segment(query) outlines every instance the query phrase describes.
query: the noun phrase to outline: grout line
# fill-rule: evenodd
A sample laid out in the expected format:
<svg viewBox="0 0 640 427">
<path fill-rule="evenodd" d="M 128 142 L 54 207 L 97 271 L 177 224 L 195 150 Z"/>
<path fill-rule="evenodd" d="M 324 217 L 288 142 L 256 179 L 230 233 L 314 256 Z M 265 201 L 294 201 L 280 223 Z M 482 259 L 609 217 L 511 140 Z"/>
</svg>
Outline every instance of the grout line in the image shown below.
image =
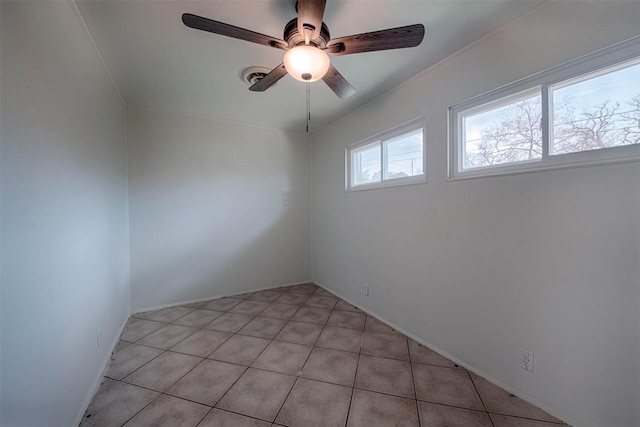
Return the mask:
<svg viewBox="0 0 640 427">
<path fill-rule="evenodd" d="M 469 371 L 465 369 L 472 384 L 485 410 L 485 412 L 489 418 L 492 425 L 495 427 L 495 425 L 488 412 L 488 410 L 486 405 L 472 377 L 470 372 Z"/>
<path fill-rule="evenodd" d="M 290 395 L 297 382 L 300 377 L 296 375 L 295 378 L 294 382 L 288 392 L 281 404 L 276 414 L 271 422 L 273 424 L 276 420 L 281 411 Z"/>
<path fill-rule="evenodd" d="M 358 356 L 357 360 L 355 376 L 354 377 L 354 381 L 352 389 L 351 397 L 347 414 L 347 418 L 345 422 L 345 427 L 348 424 L 349 416 L 351 412 L 351 407 L 353 402 L 353 398 L 355 393 L 359 367 L 359 363 L 362 355 L 362 346 L 364 338 L 364 331 L 360 338 L 360 345 L 358 349 Z M 366 316 L 365 318 L 365 326 L 363 326 L 363 332 L 366 325 Z"/>
<path fill-rule="evenodd" d="M 551 421 L 541 419 L 537 418 L 526 417 L 521 415 L 515 415 L 503 413 L 492 411 L 491 412 L 487 411 L 488 416 L 489 415 L 491 414 L 504 416 L 508 417 L 521 419 L 534 421 L 540 423 L 545 423 L 557 426 L 569 426 L 569 424 L 562 422 L 558 423 Z"/>
<path fill-rule="evenodd" d="M 211 407 L 209 410 L 196 425 L 195 427 L 197 427 L 201 425 L 202 423 L 213 410 L 215 408 Z"/>
<path fill-rule="evenodd" d="M 227 409 L 218 408 L 214 406 L 211 409 L 207 415 L 214 409 L 218 410 L 219 411 L 226 412 L 249 418 L 255 420 L 262 422 L 268 422 L 263 419 L 237 412 Z M 199 424 L 198 425 L 203 421 L 201 420 Z"/>
<path fill-rule="evenodd" d="M 105 375 L 105 377 L 118 381 L 120 381 L 128 384 L 137 385 L 135 384 L 129 383 L 123 380 L 148 364 L 162 355 L 168 351 L 165 349 L 160 349 L 153 347 L 148 346 L 146 347 L 153 348 L 158 350 L 162 350 L 163 351 L 149 360 L 125 375 L 120 379 L 116 379 L 109 377 Z M 147 387 L 142 387 L 145 388 Z"/>
<path fill-rule="evenodd" d="M 128 419 L 123 423 L 122 422 L 122 427 L 134 418 L 148 407 L 159 399 L 163 394 L 158 392 L 159 393 L 153 400 L 143 407 Z M 156 392 L 158 391 L 153 390 L 152 391 Z"/>
<path fill-rule="evenodd" d="M 343 384 L 337 384 L 332 382 L 310 378 L 303 376 L 303 371 L 310 358 L 311 355 L 316 348 L 321 349 L 325 348 L 317 345 L 323 332 L 329 327 L 333 327 L 348 330 L 359 331 L 361 335 L 360 338 L 360 344 L 357 352 L 333 349 L 330 350 L 340 351 L 344 351 L 351 354 L 358 354 L 356 367 L 351 393 L 345 424 L 348 423 L 351 408 L 356 389 L 379 394 L 407 399 L 406 397 L 384 392 L 368 390 L 356 386 L 360 360 L 363 355 L 363 346 L 366 332 L 373 333 L 378 333 L 393 336 L 400 336 L 404 338 L 407 347 L 408 359 L 411 371 L 414 395 L 419 424 L 421 425 L 419 409 L 419 400 L 417 396 L 416 385 L 416 379 L 414 373 L 414 363 L 419 363 L 412 360 L 409 342 L 405 335 L 394 330 L 390 333 L 384 332 L 366 331 L 366 322 L 368 315 L 364 311 L 365 319 L 365 323 L 361 329 L 350 328 L 342 326 L 331 325 L 328 323 L 331 316 L 335 310 L 350 312 L 350 311 L 336 309 L 335 305 L 331 308 L 291 305 L 299 308 L 296 311 L 289 319 L 276 319 L 284 322 L 276 334 L 273 338 L 256 337 L 270 341 L 250 363 L 251 366 L 266 350 L 273 342 L 290 342 L 277 339 L 278 336 L 290 322 L 299 322 L 301 321 L 292 319 L 302 308 L 307 307 L 313 309 L 329 310 L 330 313 L 322 323 L 302 322 L 309 324 L 317 325 L 321 327 L 320 331 L 312 345 L 302 344 L 311 348 L 300 370 L 295 375 L 285 374 L 272 370 L 242 365 L 236 363 L 208 358 L 230 339 L 235 336 L 252 336 L 239 333 L 239 331 L 249 323 L 257 318 L 274 319 L 269 317 L 260 316 L 260 312 L 252 317 L 245 323 L 236 332 L 220 331 L 215 331 L 229 335 L 227 339 L 221 343 L 205 357 L 174 351 L 173 348 L 199 331 L 213 331 L 205 327 L 217 319 L 200 327 L 189 327 L 195 330 L 168 348 L 161 348 L 162 352 L 129 373 L 120 380 L 105 376 L 105 378 L 125 384 L 150 390 L 160 395 L 133 415 L 129 420 L 133 418 L 142 411 L 155 402 L 160 396 L 165 395 L 206 406 L 211 408 L 203 417 L 199 422 L 199 424 L 210 414 L 212 409 L 219 403 L 246 373 L 250 368 L 253 369 L 295 377 L 294 383 L 293 383 L 276 414 L 272 422 L 274 422 L 282 410 L 293 389 L 297 383 L 299 378 L 307 379 L 333 385 L 348 387 Z M 209 405 L 186 398 L 172 395 L 167 393 L 169 389 L 200 366 L 207 360 L 230 364 L 244 368 L 241 374 L 213 405 Z M 201 359 L 196 365 L 191 368 L 162 392 L 142 386 L 123 381 L 132 374 L 167 352 L 171 352 L 175 354 L 185 354 L 191 357 L 196 357 Z M 154 321 L 165 325 L 138 339 L 139 341 L 165 327 L 174 324 L 170 322 Z M 377 357 L 398 361 L 407 361 L 402 359 L 398 359 L 391 357 L 368 355 L 366 356 Z M 477 410 L 469 408 L 464 408 L 452 405 L 443 404 L 438 402 L 430 402 L 435 404 L 470 410 Z M 173 323 L 194 312 L 196 308 L 176 319 L 172 320 Z M 223 312 L 218 318 L 225 314 L 239 314 L 230 312 L 236 305 Z M 144 344 L 133 342 L 125 341 L 125 342 L 151 348 L 157 348 Z M 275 304 L 280 304 L 275 301 L 267 302 L 263 302 L 270 304 L 262 311 Z M 490 417 L 482 398 L 480 397 L 485 410 L 480 412 L 484 412 Z M 435 366 L 441 368 L 448 368 L 447 366 L 433 365 L 427 363 L 426 365 Z M 479 396 L 478 390 L 472 378 L 470 377 Z M 182 324 L 176 326 L 188 327 Z M 530 419 L 525 417 L 517 417 L 519 418 Z M 239 415 L 246 416 L 244 413 Z M 458 368 L 449 368 L 452 369 L 460 369 Z M 153 321 L 147 319 L 142 320 Z M 245 301 L 250 301 L 246 298 Z M 129 317 L 134 319 L 134 316 Z M 259 419 L 254 417 L 249 418 Z M 233 411 L 226 411 L 233 413 Z M 220 410 L 224 409 L 216 408 Z M 468 375 L 470 376 L 469 370 Z"/>
<path fill-rule="evenodd" d="M 355 389 L 370 393 L 374 393 L 406 400 L 412 400 L 416 401 L 416 399 L 414 398 L 409 397 L 388 392 L 376 390 L 372 390 L 360 387 L 354 387 Z M 469 408 L 461 408 L 464 409 L 471 409 Z M 434 403 L 438 403 L 436 402 L 431 402 Z M 452 406 L 450 405 L 445 405 L 448 406 Z M 460 408 L 462 407 L 457 407 Z"/>
<path fill-rule="evenodd" d="M 411 372 L 413 388 L 414 392 L 414 396 L 416 403 L 416 409 L 418 417 L 418 422 L 419 426 L 422 426 L 418 401 L 417 390 L 413 366 L 413 362 L 411 354 L 410 345 L 408 338 L 406 341 L 409 358 L 410 372 Z"/>
</svg>

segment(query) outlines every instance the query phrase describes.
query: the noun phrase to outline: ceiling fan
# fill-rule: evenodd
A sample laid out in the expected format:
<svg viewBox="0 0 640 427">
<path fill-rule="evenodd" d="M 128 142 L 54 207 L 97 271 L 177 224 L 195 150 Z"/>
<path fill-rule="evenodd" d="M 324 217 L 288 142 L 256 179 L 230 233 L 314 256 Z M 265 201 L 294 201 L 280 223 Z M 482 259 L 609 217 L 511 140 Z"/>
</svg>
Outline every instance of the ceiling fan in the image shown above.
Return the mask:
<svg viewBox="0 0 640 427">
<path fill-rule="evenodd" d="M 265 35 L 249 30 L 188 13 L 182 14 L 182 21 L 188 27 L 251 42 L 286 51 L 282 63 L 248 89 L 259 92 L 265 91 L 287 74 L 302 82 L 312 82 L 321 79 L 341 98 L 348 97 L 356 91 L 331 63 L 329 55 L 335 56 L 419 46 L 423 39 L 425 30 L 423 24 L 417 24 L 331 39 L 327 25 L 323 21 L 326 0 L 298 0 L 296 4 L 297 18 L 292 19 L 284 28 L 284 40 Z"/>
</svg>

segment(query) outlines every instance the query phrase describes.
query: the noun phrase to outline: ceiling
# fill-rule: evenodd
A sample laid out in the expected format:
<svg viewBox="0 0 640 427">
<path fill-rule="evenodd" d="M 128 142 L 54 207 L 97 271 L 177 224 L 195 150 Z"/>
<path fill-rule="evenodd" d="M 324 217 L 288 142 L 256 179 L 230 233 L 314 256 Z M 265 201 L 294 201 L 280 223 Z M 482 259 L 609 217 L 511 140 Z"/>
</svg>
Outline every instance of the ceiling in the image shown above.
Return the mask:
<svg viewBox="0 0 640 427">
<path fill-rule="evenodd" d="M 242 70 L 250 66 L 275 67 L 282 62 L 283 51 L 247 42 L 188 28 L 181 23 L 181 14 L 187 12 L 280 38 L 285 24 L 295 16 L 295 0 L 217 0 L 203 1 L 169 0 L 76 0 L 79 9 L 127 105 L 158 108 L 278 129 L 304 132 L 306 124 L 306 85 L 287 76 L 264 93 L 251 92 L 241 78 Z M 415 48 L 332 57 L 332 62 L 356 90 L 355 95 L 341 100 L 322 82 L 311 83 L 311 113 L 310 132 L 321 129 L 481 37 L 546 2 L 539 0 L 327 0 L 324 19 L 333 38 L 422 22 L 426 29 L 424 42 Z"/>
</svg>

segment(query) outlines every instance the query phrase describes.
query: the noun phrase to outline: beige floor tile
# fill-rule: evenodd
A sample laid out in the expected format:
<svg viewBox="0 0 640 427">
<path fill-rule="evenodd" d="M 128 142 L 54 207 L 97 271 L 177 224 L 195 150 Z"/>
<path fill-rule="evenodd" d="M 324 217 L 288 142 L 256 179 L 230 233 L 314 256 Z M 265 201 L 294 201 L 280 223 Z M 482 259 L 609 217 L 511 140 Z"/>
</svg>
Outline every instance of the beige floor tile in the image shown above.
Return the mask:
<svg viewBox="0 0 640 427">
<path fill-rule="evenodd" d="M 238 332 L 239 334 L 252 336 L 271 339 L 277 335 L 286 323 L 286 321 L 279 319 L 256 317 L 248 323 L 241 329 Z"/>
<path fill-rule="evenodd" d="M 486 407 L 488 412 L 522 417 L 555 423 L 560 423 L 561 421 L 542 410 L 498 387 L 486 380 L 474 374 L 470 374 Z"/>
<path fill-rule="evenodd" d="M 204 357 L 210 354 L 232 336 L 231 334 L 223 332 L 203 329 L 202 328 L 171 348 L 171 351 L 188 354 L 196 356 Z"/>
<path fill-rule="evenodd" d="M 547 422 L 543 421 L 509 416 L 497 414 L 489 414 L 493 423 L 494 427 L 555 427 L 562 426 L 563 424 Z"/>
<path fill-rule="evenodd" d="M 202 307 L 203 309 L 207 309 L 224 312 L 237 305 L 244 301 L 243 299 L 226 297 L 227 298 L 222 298 L 214 300 Z"/>
<path fill-rule="evenodd" d="M 532 427 L 559 427 L 562 423 L 539 409 L 474 375 L 472 379 L 466 370 L 405 336 L 316 285 L 307 284 L 257 292 L 137 314 L 127 322 L 106 374 L 102 381 L 81 425 L 159 425 L 238 426 L 315 426 L 336 425 L 359 426 L 418 425 L 418 416 L 423 426 Z M 478 392 L 486 401 L 487 412 Z M 333 311 L 323 306 L 335 306 Z"/>
<path fill-rule="evenodd" d="M 478 411 L 419 401 L 418 404 L 421 425 L 432 427 L 446 427 L 450 426 L 469 427 L 493 427 L 488 415 L 486 412 Z"/>
<path fill-rule="evenodd" d="M 295 381 L 295 377 L 262 370 L 249 368 L 243 375 L 216 405 L 217 408 L 227 410 L 267 421 L 273 421 Z"/>
<path fill-rule="evenodd" d="M 372 391 L 380 392 L 408 398 L 415 398 L 414 387 L 410 362 L 364 355 L 360 355 L 360 358 L 355 383 L 355 387 Z"/>
<path fill-rule="evenodd" d="M 144 346 L 136 344 L 131 344 L 112 354 L 110 363 L 105 375 L 110 378 L 120 380 L 129 374 L 154 358 L 163 352 L 163 350 L 151 347 Z"/>
<path fill-rule="evenodd" d="M 97 395 L 97 394 L 110 387 L 114 384 L 118 383 L 118 381 L 103 376 L 101 379 L 100 383 L 97 390 L 95 394 Z"/>
<path fill-rule="evenodd" d="M 196 331 L 198 329 L 179 325 L 168 324 L 162 328 L 146 336 L 136 343 L 158 348 L 167 349 L 173 346 Z"/>
<path fill-rule="evenodd" d="M 251 364 L 266 347 L 270 342 L 270 340 L 254 337 L 239 335 L 234 335 L 211 354 L 207 358 L 248 366 Z"/>
<path fill-rule="evenodd" d="M 145 316 L 145 319 L 154 321 L 167 322 L 167 323 L 172 322 L 180 318 L 193 311 L 194 311 L 194 308 L 179 306 L 177 307 L 172 307 L 163 309 L 156 311 L 149 315 Z"/>
<path fill-rule="evenodd" d="M 455 363 L 437 353 L 430 349 L 420 344 L 413 340 L 409 339 L 409 350 L 412 363 L 413 362 L 435 365 L 439 366 L 454 367 L 458 367 Z"/>
<path fill-rule="evenodd" d="M 245 299 L 247 299 L 251 297 L 254 293 L 255 292 L 248 292 L 240 294 L 234 295 L 233 296 L 234 298 Z"/>
<path fill-rule="evenodd" d="M 272 304 L 259 314 L 262 317 L 267 317 L 280 319 L 284 320 L 288 320 L 298 311 L 299 307 L 294 305 L 274 303 Z"/>
<path fill-rule="evenodd" d="M 375 333 L 364 331 L 361 353 L 368 355 L 391 358 L 409 361 L 409 356 L 407 338 L 401 335 L 394 335 L 382 333 Z"/>
<path fill-rule="evenodd" d="M 299 306 L 303 305 L 306 300 L 310 297 L 310 295 L 304 294 L 295 293 L 287 292 L 280 297 L 275 301 L 276 303 L 294 305 Z"/>
<path fill-rule="evenodd" d="M 325 289 L 320 287 L 318 287 L 314 293 L 312 295 L 319 296 L 336 297 L 336 295 Z"/>
<path fill-rule="evenodd" d="M 245 314 L 253 316 L 260 313 L 270 305 L 269 303 L 257 300 L 245 300 L 245 301 L 229 309 L 229 313 L 236 313 Z"/>
<path fill-rule="evenodd" d="M 301 285 L 296 285 L 292 286 L 287 289 L 287 292 L 303 294 L 310 295 L 314 293 L 318 288 L 319 287 L 313 284 L 299 284 Z"/>
<path fill-rule="evenodd" d="M 206 406 L 169 396 L 163 395 L 156 400 L 139 413 L 124 426 L 129 427 L 140 427 L 144 426 L 153 427 L 158 427 L 162 426 L 171 427 L 178 426 L 185 427 L 196 426 L 208 412 L 210 408 Z"/>
<path fill-rule="evenodd" d="M 167 390 L 165 393 L 214 407 L 216 403 L 244 372 L 246 368 L 238 365 L 206 359 L 193 369 Z"/>
<path fill-rule="evenodd" d="M 196 357 L 184 354 L 169 352 L 165 352 L 123 379 L 125 382 L 137 385 L 161 392 L 165 390 L 199 363 L 203 359 Z"/>
<path fill-rule="evenodd" d="M 208 300 L 204 301 L 199 301 L 188 303 L 183 304 L 181 305 L 185 307 L 200 308 L 205 305 L 210 301 Z"/>
<path fill-rule="evenodd" d="M 200 328 L 206 325 L 223 314 L 223 312 L 213 311 L 215 310 L 208 310 L 198 309 L 180 318 L 172 323 L 185 326 Z"/>
<path fill-rule="evenodd" d="M 451 368 L 421 364 L 412 364 L 417 397 L 420 400 L 471 409 L 484 410 L 482 402 L 466 370 L 457 368 Z"/>
<path fill-rule="evenodd" d="M 208 324 L 203 328 L 225 332 L 234 333 L 241 329 L 245 325 L 252 319 L 252 316 L 241 314 L 229 313 L 225 313 Z"/>
<path fill-rule="evenodd" d="M 165 326 L 165 324 L 160 322 L 151 321 L 139 318 L 131 317 L 124 328 L 122 333 L 120 339 L 125 341 L 132 342 L 136 341 L 148 335 Z"/>
<path fill-rule="evenodd" d="M 140 387 L 116 381 L 109 381 L 101 387 L 99 391 L 93 398 L 80 424 L 81 427 L 100 426 L 120 426 L 132 417 L 159 396 L 159 393 Z"/>
<path fill-rule="evenodd" d="M 417 409 L 415 400 L 355 389 L 353 395 L 347 423 L 347 427 L 375 427 L 379 426 L 410 427 L 418 427 L 419 423 Z"/>
<path fill-rule="evenodd" d="M 291 391 L 277 417 L 276 423 L 294 427 L 328 427 L 332 426 L 341 427 L 345 425 L 349 408 L 351 396 L 351 388 L 322 382 L 299 378 Z"/>
<path fill-rule="evenodd" d="M 292 318 L 292 320 L 305 322 L 319 324 L 325 324 L 331 313 L 331 310 L 324 308 L 311 307 L 307 306 L 302 306 L 296 313 Z"/>
<path fill-rule="evenodd" d="M 252 300 L 266 302 L 270 303 L 275 301 L 283 295 L 283 291 L 269 290 L 262 291 L 256 292 L 248 299 Z"/>
<path fill-rule="evenodd" d="M 321 296 L 313 295 L 303 304 L 306 306 L 331 309 L 337 304 L 338 298 L 333 296 Z"/>
<path fill-rule="evenodd" d="M 258 368 L 285 374 L 294 375 L 298 374 L 305 362 L 310 352 L 312 347 L 298 344 L 277 341 L 273 341 L 267 347 L 253 363 L 251 366 L 254 368 Z"/>
<path fill-rule="evenodd" d="M 121 350 L 125 347 L 131 344 L 130 342 L 119 340 L 116 344 L 113 351 L 116 352 Z"/>
<path fill-rule="evenodd" d="M 315 346 L 358 353 L 361 347 L 362 342 L 363 332 L 358 330 L 338 327 L 325 326 Z"/>
<path fill-rule="evenodd" d="M 355 329 L 363 329 L 365 324 L 366 315 L 362 313 L 353 312 L 340 310 L 334 310 L 331 314 L 327 322 L 327 325 L 336 326 Z"/>
<path fill-rule="evenodd" d="M 321 325 L 303 322 L 289 321 L 275 338 L 277 340 L 300 344 L 311 345 L 315 343 L 323 328 Z"/>
<path fill-rule="evenodd" d="M 197 427 L 270 427 L 271 423 L 237 414 L 219 409 L 213 408 L 209 414 L 205 418 Z"/>
<path fill-rule="evenodd" d="M 309 378 L 352 387 L 354 383 L 358 361 L 358 355 L 354 353 L 315 347 L 312 351 L 302 370 L 302 376 Z"/>
<path fill-rule="evenodd" d="M 364 313 L 362 311 L 353 305 L 344 300 L 340 299 L 334 308 L 335 310 L 339 310 Z"/>
<path fill-rule="evenodd" d="M 366 318 L 365 331 L 372 332 L 392 334 L 402 335 L 396 331 L 392 328 L 379 320 L 367 314 Z"/>
</svg>

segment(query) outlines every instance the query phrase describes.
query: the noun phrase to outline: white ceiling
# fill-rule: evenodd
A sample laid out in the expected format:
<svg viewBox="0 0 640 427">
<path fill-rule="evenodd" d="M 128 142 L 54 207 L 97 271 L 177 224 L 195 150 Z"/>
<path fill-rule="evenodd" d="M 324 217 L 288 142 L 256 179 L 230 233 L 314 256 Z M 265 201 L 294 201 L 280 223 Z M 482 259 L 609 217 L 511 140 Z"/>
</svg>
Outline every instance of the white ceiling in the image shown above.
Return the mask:
<svg viewBox="0 0 640 427">
<path fill-rule="evenodd" d="M 166 0 L 76 0 L 79 9 L 127 105 L 158 108 L 293 131 L 305 131 L 306 85 L 287 76 L 266 92 L 252 93 L 241 79 L 242 70 L 250 66 L 275 67 L 282 62 L 283 51 L 188 28 L 181 23 L 181 14 L 188 12 L 280 38 L 285 24 L 295 16 L 295 0 L 219 0 L 201 1 Z M 311 132 L 326 126 L 486 34 L 541 5 L 547 0 L 328 0 L 324 19 L 333 38 L 422 22 L 426 29 L 425 40 L 415 48 L 332 57 L 332 62 L 356 90 L 356 94 L 346 99 L 340 99 L 322 82 L 311 83 Z"/>
</svg>

